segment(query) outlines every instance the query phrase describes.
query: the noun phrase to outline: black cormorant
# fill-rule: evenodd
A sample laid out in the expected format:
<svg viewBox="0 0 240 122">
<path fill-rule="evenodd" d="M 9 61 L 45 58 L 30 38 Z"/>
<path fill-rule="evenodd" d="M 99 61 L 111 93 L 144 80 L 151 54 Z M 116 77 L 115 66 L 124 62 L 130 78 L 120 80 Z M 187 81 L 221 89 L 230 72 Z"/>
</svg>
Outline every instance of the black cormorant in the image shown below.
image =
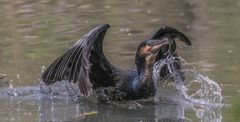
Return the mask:
<svg viewBox="0 0 240 122">
<path fill-rule="evenodd" d="M 98 99 L 113 100 L 131 100 L 152 97 L 155 93 L 156 88 L 154 86 L 152 77 L 153 73 L 153 69 L 154 63 L 162 59 L 167 58 L 170 52 L 172 55 L 177 56 L 176 51 L 176 43 L 174 39 L 177 37 L 188 45 L 192 45 L 190 41 L 184 34 L 173 28 L 168 26 L 163 26 L 154 34 L 150 38 L 143 42 L 139 45 L 137 50 L 135 59 L 136 69 L 124 70 L 118 68 L 109 63 L 109 62 L 104 55 L 102 47 L 105 34 L 107 30 L 110 26 L 109 24 L 103 24 L 98 26 L 91 30 L 81 38 L 69 49 L 61 56 L 54 61 L 45 71 L 42 76 L 42 80 L 48 85 L 55 83 L 56 81 L 67 80 L 70 82 L 77 84 L 81 93 L 86 96 L 89 96 L 94 93 L 99 93 Z M 162 67 L 160 75 L 162 78 L 170 74 L 168 67 Z M 175 58 L 176 62 L 172 65 L 175 71 L 181 69 L 179 58 Z"/>
</svg>

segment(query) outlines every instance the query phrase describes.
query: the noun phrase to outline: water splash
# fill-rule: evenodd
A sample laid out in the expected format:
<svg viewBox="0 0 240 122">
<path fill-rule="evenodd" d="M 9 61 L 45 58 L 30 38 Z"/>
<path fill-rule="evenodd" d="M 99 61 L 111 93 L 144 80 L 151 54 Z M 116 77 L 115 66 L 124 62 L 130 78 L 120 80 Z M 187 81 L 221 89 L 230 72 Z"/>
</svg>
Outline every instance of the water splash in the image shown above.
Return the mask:
<svg viewBox="0 0 240 122">
<path fill-rule="evenodd" d="M 221 89 L 218 84 L 214 81 L 194 70 L 190 69 L 183 69 L 180 71 L 175 71 L 170 73 L 172 74 L 164 78 L 160 77 L 161 68 L 166 65 L 170 68 L 173 63 L 176 63 L 176 59 L 179 59 L 183 63 L 187 63 L 180 57 L 169 57 L 169 58 L 156 62 L 154 66 L 153 79 L 154 79 L 157 90 L 155 97 L 155 102 L 162 102 L 166 101 L 166 104 L 162 103 L 156 104 L 155 109 L 155 116 L 160 119 L 170 118 L 174 118 L 182 120 L 189 120 L 186 118 L 185 111 L 189 108 L 195 112 L 197 118 L 204 122 L 215 121 L 220 122 L 222 118 L 221 109 L 222 104 L 221 103 L 222 100 Z M 14 87 L 10 81 L 9 87 L 0 89 L 0 99 L 7 101 L 9 97 L 11 102 L 24 103 L 28 102 L 35 105 L 39 107 L 39 114 L 40 120 L 44 120 L 49 119 L 53 121 L 57 121 L 62 119 L 62 114 L 60 110 L 64 110 L 64 114 L 63 119 L 66 118 L 72 118 L 73 113 L 77 116 L 82 115 L 78 111 L 86 111 L 77 105 L 79 104 L 73 104 L 73 108 L 70 108 L 68 104 L 71 103 L 70 101 L 82 103 L 85 99 L 81 99 L 81 94 L 79 90 L 76 85 L 72 84 L 67 81 L 60 81 L 48 86 L 43 83 L 39 85 L 35 86 L 23 87 Z M 184 73 L 185 78 L 184 80 L 178 79 L 179 81 L 175 82 L 171 82 L 171 79 L 175 78 Z M 62 106 L 57 105 L 63 101 L 66 101 L 66 109 L 60 109 Z M 163 83 L 162 78 L 165 81 L 169 81 Z M 175 103 L 171 105 L 171 101 Z M 69 114 L 69 111 L 73 111 L 73 112 Z M 46 101 L 48 104 L 45 105 Z M 181 103 L 179 104 L 175 104 L 176 103 Z"/>
<path fill-rule="evenodd" d="M 165 59 L 159 61 L 154 64 L 153 76 L 153 80 L 157 89 L 155 97 L 155 102 L 160 103 L 172 103 L 186 106 L 183 108 L 189 108 L 195 112 L 197 118 L 204 122 L 208 122 L 212 121 L 217 122 L 221 122 L 222 118 L 221 108 L 225 105 L 220 102 L 222 102 L 221 87 L 214 81 L 205 76 L 204 76 L 195 70 L 191 69 L 182 69 L 181 71 L 177 71 L 171 70 L 173 63 L 176 63 L 176 59 L 180 60 L 184 64 L 188 64 L 183 58 L 179 57 L 174 57 L 170 56 L 169 58 Z M 170 75 L 163 78 L 160 76 L 161 70 L 165 65 L 170 71 L 171 69 Z M 180 77 L 184 74 L 184 79 Z M 174 82 L 172 81 L 174 78 Z M 186 119 L 188 118 L 183 118 Z"/>
<path fill-rule="evenodd" d="M 157 101 L 164 99 L 177 102 L 182 101 L 187 101 L 192 103 L 193 104 L 220 104 L 222 100 L 221 89 L 219 85 L 214 81 L 194 70 L 190 69 L 183 69 L 180 71 L 175 71 L 173 72 L 168 76 L 162 79 L 159 75 L 163 66 L 171 67 L 171 65 L 177 61 L 176 58 L 180 59 L 184 63 L 186 63 L 182 58 L 178 57 L 169 57 L 169 58 L 161 60 L 155 63 L 154 68 L 153 75 L 153 79 L 155 83 L 155 87 L 157 88 L 157 93 L 155 99 Z M 185 79 L 178 78 L 177 81 L 171 82 L 171 79 L 178 77 L 183 74 L 184 74 Z"/>
<path fill-rule="evenodd" d="M 15 97 L 27 99 L 32 99 L 30 98 L 37 99 L 41 99 L 41 98 L 46 96 L 62 99 L 68 98 L 73 100 L 79 100 L 81 96 L 81 94 L 76 85 L 70 83 L 66 81 L 61 81 L 48 86 L 41 82 L 39 85 L 33 86 L 15 87 L 10 81 L 9 87 L 1 88 L 0 91 L 0 98 Z"/>
<path fill-rule="evenodd" d="M 70 96 L 72 98 L 78 98 L 82 96 L 82 95 L 79 89 L 76 85 L 65 80 L 61 81 L 55 83 L 51 85 L 45 85 L 45 83 L 41 82 L 40 85 L 40 91 L 47 94 L 56 95 L 61 95 L 59 96 L 64 95 L 64 96 L 66 95 Z"/>
</svg>

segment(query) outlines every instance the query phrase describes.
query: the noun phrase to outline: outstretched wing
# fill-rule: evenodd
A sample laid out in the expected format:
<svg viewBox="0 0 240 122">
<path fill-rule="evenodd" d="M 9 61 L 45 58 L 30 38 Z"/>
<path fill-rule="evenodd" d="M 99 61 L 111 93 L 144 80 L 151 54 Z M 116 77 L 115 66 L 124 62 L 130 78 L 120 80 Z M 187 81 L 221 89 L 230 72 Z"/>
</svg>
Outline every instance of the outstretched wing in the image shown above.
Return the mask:
<svg viewBox="0 0 240 122">
<path fill-rule="evenodd" d="M 42 76 L 42 80 L 47 84 L 51 84 L 61 80 L 69 80 L 69 82 L 77 83 L 80 90 L 82 94 L 88 96 L 91 94 L 92 90 L 92 84 L 90 79 L 91 67 L 92 63 L 91 61 L 91 57 L 93 52 L 102 54 L 99 56 L 102 58 L 103 62 L 108 63 L 106 59 L 103 54 L 102 47 L 103 40 L 106 32 L 110 25 L 106 24 L 104 24 L 98 26 L 90 31 L 81 38 L 64 54 L 54 61 L 45 71 Z M 101 68 L 105 68 L 107 67 L 103 67 Z"/>
<path fill-rule="evenodd" d="M 165 53 L 170 51 L 170 53 L 176 55 L 177 57 L 177 54 L 175 52 L 177 46 L 175 40 L 175 38 L 179 38 L 181 42 L 182 40 L 186 45 L 190 46 L 191 44 L 191 42 L 187 36 L 181 32 L 174 28 L 167 26 L 163 26 L 155 32 L 150 38 L 150 40 L 159 39 L 164 38 L 162 37 L 172 38 L 170 39 L 169 40 L 169 45 L 162 46 L 162 47 L 159 53 L 161 54 L 159 58 L 162 58 L 167 56 L 169 54 Z"/>
<path fill-rule="evenodd" d="M 162 46 L 162 48 L 159 52 L 159 54 L 157 58 L 160 59 L 167 58 L 169 54 L 170 53 L 165 53 L 168 52 L 170 50 L 171 55 L 175 57 L 178 57 L 176 51 L 175 53 L 176 47 L 176 43 L 174 39 L 175 38 L 177 37 L 186 44 L 190 46 L 191 44 L 191 42 L 188 37 L 181 32 L 171 27 L 167 26 L 163 26 L 156 32 L 152 35 L 150 39 L 159 39 L 165 37 L 167 37 L 172 38 L 168 40 L 170 41 L 169 46 L 165 45 L 166 46 Z M 162 79 L 162 80 L 168 76 L 169 76 L 174 72 L 181 70 L 181 65 L 179 58 L 175 58 L 173 63 L 168 64 L 162 67 L 160 75 Z M 184 75 L 181 73 L 180 74 L 180 78 L 183 79 L 184 79 Z M 177 74 L 176 76 L 178 76 Z"/>
<path fill-rule="evenodd" d="M 161 27 L 158 31 L 154 33 L 150 39 L 151 39 L 151 40 L 160 38 L 164 36 L 166 36 L 166 34 L 168 34 L 172 36 L 174 38 L 178 37 L 178 38 L 186 44 L 189 45 L 191 45 L 191 42 L 186 35 L 185 35 L 181 32 L 171 27 L 167 26 L 162 26 L 164 27 Z"/>
</svg>

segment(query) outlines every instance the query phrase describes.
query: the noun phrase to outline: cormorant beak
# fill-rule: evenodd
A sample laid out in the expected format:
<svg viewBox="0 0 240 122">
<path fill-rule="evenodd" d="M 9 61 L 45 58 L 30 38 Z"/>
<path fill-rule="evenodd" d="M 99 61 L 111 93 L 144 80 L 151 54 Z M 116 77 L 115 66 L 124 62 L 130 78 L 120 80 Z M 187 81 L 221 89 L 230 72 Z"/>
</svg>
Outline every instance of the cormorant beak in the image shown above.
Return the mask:
<svg viewBox="0 0 240 122">
<path fill-rule="evenodd" d="M 145 46 L 143 46 L 143 48 L 141 50 L 141 54 L 145 56 L 147 55 L 151 55 L 149 54 L 153 55 L 157 55 L 163 45 L 165 45 L 169 44 L 169 40 L 167 39 L 160 39 L 158 40 L 149 40 L 147 41 Z"/>
</svg>

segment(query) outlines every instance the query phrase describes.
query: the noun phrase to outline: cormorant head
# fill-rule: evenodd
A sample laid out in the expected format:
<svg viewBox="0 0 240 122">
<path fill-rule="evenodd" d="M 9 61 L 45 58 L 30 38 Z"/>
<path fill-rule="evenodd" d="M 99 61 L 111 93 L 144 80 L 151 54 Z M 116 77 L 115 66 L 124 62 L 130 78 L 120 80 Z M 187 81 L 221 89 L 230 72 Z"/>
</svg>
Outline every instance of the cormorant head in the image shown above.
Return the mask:
<svg viewBox="0 0 240 122">
<path fill-rule="evenodd" d="M 177 36 L 181 42 L 182 40 L 185 44 L 190 45 L 191 45 L 191 43 L 187 36 L 184 35 L 184 34 L 177 30 L 171 27 L 167 26 L 163 26 L 155 33 L 153 35 L 150 39 L 143 42 L 139 45 L 135 60 L 136 66 L 137 66 L 138 74 L 139 75 L 145 71 L 151 69 L 149 70 L 153 70 L 153 66 L 157 61 L 168 58 L 169 56 L 173 56 L 177 57 L 176 48 L 176 44 L 175 39 Z M 181 69 L 179 59 L 176 58 L 173 64 L 171 64 L 171 71 L 172 69 L 175 71 Z M 163 66 L 161 70 L 159 75 L 162 77 L 165 77 L 171 73 L 167 67 L 168 66 Z"/>
<path fill-rule="evenodd" d="M 137 66 L 138 74 L 139 74 L 145 70 L 145 68 L 151 68 L 147 66 L 153 66 L 155 62 L 157 62 L 165 53 L 161 52 L 166 50 L 164 49 L 167 48 L 168 48 L 170 43 L 169 38 L 160 38 L 162 39 L 147 40 L 141 43 L 138 48 L 136 55 L 136 57 L 135 62 Z M 167 51 L 166 52 L 167 54 Z"/>
</svg>

